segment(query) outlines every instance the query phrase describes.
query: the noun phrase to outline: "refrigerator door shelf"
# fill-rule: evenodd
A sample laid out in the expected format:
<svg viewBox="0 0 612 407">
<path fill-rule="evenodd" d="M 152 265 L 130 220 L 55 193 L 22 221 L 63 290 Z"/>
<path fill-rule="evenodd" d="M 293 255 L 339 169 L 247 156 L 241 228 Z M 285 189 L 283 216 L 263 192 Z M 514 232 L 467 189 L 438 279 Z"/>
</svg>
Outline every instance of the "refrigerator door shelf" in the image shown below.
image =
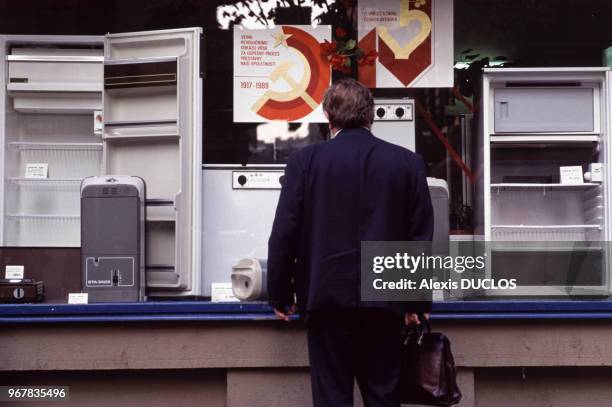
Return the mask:
<svg viewBox="0 0 612 407">
<path fill-rule="evenodd" d="M 176 214 L 175 210 L 173 206 L 151 206 L 147 204 L 146 211 L 146 222 L 176 222 Z"/>
<path fill-rule="evenodd" d="M 180 134 L 176 120 L 168 120 L 166 121 L 151 121 L 129 122 L 113 122 L 105 123 L 105 131 L 103 134 L 103 139 L 107 140 L 129 138 L 179 138 Z"/>
<path fill-rule="evenodd" d="M 174 58 L 166 58 L 146 60 L 111 61 L 104 66 L 104 88 L 108 91 L 115 89 L 144 88 L 153 88 L 177 85 L 177 60 L 175 56 Z"/>
</svg>

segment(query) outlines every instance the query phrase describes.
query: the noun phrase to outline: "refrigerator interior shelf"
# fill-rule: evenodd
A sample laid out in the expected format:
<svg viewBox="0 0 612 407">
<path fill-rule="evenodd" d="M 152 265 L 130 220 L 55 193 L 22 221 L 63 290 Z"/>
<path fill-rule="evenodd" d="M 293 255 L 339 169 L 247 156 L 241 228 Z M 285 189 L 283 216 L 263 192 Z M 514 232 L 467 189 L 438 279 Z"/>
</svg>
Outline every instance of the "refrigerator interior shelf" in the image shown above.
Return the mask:
<svg viewBox="0 0 612 407">
<path fill-rule="evenodd" d="M 505 252 L 509 253 L 516 252 L 520 253 L 525 252 L 597 252 L 605 250 L 601 245 L 590 246 L 576 245 L 574 244 L 566 246 L 552 246 L 548 244 L 538 245 L 532 244 L 528 246 L 523 245 L 509 246 L 507 242 L 500 246 L 496 246 L 494 241 L 491 246 L 491 252 Z"/>
<path fill-rule="evenodd" d="M 40 142 L 8 142 L 9 147 L 19 150 L 77 150 L 100 151 L 102 150 L 102 143 L 64 143 L 60 142 L 56 143 Z"/>
<path fill-rule="evenodd" d="M 32 178 L 8 177 L 7 182 L 18 186 L 47 187 L 58 187 L 67 186 L 71 187 L 78 188 L 82 180 L 81 178 L 58 178 L 56 179 L 52 178 L 48 178 L 40 179 Z"/>
<path fill-rule="evenodd" d="M 536 188 L 563 190 L 578 190 L 591 188 L 596 187 L 602 184 L 598 183 L 568 184 L 552 183 L 495 183 L 490 186 L 498 190 L 498 191 L 508 189 L 514 190 L 519 189 L 538 189 Z"/>
<path fill-rule="evenodd" d="M 51 219 L 79 220 L 81 215 L 59 214 L 7 214 L 6 217 L 12 219 L 42 219 L 40 220 Z"/>
<path fill-rule="evenodd" d="M 557 225 L 551 226 L 545 225 L 537 226 L 515 225 L 495 225 L 491 227 L 492 229 L 492 241 L 535 242 L 550 244 L 550 242 L 588 242 L 600 239 L 599 235 L 601 231 L 600 225 Z"/>
<path fill-rule="evenodd" d="M 100 63 L 104 62 L 104 57 L 100 56 L 72 55 L 25 55 L 19 54 L 17 55 L 10 55 L 6 56 L 6 61 L 33 62 L 61 62 L 72 63 L 76 62 L 95 63 Z"/>
<path fill-rule="evenodd" d="M 552 230 L 575 229 L 601 229 L 603 226 L 596 224 L 586 224 L 564 225 L 532 225 L 518 224 L 516 225 L 492 225 L 491 228 L 494 229 L 539 229 Z"/>
</svg>

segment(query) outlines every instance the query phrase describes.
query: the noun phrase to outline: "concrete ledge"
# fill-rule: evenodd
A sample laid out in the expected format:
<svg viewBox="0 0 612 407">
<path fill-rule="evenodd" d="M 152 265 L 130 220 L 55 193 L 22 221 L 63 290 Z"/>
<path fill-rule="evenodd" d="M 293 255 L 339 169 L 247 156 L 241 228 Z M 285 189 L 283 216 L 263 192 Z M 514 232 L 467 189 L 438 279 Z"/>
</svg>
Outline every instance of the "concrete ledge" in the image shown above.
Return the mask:
<svg viewBox="0 0 612 407">
<path fill-rule="evenodd" d="M 255 368 L 308 367 L 308 361 L 304 327 L 298 322 L 288 324 L 278 321 L 258 322 L 193 322 L 124 324 L 32 325 L 5 326 L 0 333 L 0 371 L 77 370 Z M 592 321 L 524 321 L 498 322 L 436 322 L 433 328 L 445 333 L 451 340 L 457 365 L 461 367 L 595 366 L 612 366 L 612 326 L 604 322 Z"/>
</svg>

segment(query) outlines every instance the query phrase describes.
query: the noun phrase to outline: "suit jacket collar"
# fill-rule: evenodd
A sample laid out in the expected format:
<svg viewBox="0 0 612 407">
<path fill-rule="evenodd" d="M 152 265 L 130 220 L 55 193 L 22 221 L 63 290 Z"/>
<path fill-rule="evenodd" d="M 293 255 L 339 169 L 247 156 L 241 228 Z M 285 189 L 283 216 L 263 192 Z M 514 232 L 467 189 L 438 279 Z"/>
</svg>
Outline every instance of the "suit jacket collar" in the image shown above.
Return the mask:
<svg viewBox="0 0 612 407">
<path fill-rule="evenodd" d="M 336 133 L 336 135 L 332 138 L 334 139 L 354 136 L 358 134 L 361 135 L 366 135 L 373 136 L 373 134 L 367 128 L 363 127 L 351 127 L 353 128 L 348 128 L 342 129 Z"/>
</svg>

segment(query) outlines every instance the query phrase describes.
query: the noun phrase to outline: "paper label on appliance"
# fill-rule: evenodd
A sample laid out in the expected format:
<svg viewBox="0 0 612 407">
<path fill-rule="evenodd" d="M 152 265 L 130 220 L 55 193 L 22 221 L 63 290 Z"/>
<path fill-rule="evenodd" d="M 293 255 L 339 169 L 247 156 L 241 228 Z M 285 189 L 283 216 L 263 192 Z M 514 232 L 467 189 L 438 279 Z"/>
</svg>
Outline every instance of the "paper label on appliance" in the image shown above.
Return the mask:
<svg viewBox="0 0 612 407">
<path fill-rule="evenodd" d="M 602 182 L 603 180 L 602 165 L 601 163 L 593 163 L 589 165 L 590 179 L 591 182 Z"/>
<path fill-rule="evenodd" d="M 239 300 L 235 297 L 233 292 L 231 283 L 211 283 L 211 302 L 239 302 Z"/>
<path fill-rule="evenodd" d="M 68 303 L 71 304 L 88 304 L 88 293 L 69 293 L 68 298 Z"/>
<path fill-rule="evenodd" d="M 560 169 L 560 183 L 563 184 L 575 185 L 576 184 L 583 184 L 583 175 L 581 166 L 561 166 Z"/>
<path fill-rule="evenodd" d="M 25 178 L 43 179 L 48 177 L 48 163 L 27 163 L 26 166 Z"/>
<path fill-rule="evenodd" d="M 5 279 L 14 280 L 22 280 L 24 277 L 24 266 L 22 265 L 6 265 L 5 270 Z"/>
<path fill-rule="evenodd" d="M 93 115 L 94 119 L 94 134 L 101 134 L 103 129 L 103 114 L 102 110 L 95 110 Z"/>
</svg>

